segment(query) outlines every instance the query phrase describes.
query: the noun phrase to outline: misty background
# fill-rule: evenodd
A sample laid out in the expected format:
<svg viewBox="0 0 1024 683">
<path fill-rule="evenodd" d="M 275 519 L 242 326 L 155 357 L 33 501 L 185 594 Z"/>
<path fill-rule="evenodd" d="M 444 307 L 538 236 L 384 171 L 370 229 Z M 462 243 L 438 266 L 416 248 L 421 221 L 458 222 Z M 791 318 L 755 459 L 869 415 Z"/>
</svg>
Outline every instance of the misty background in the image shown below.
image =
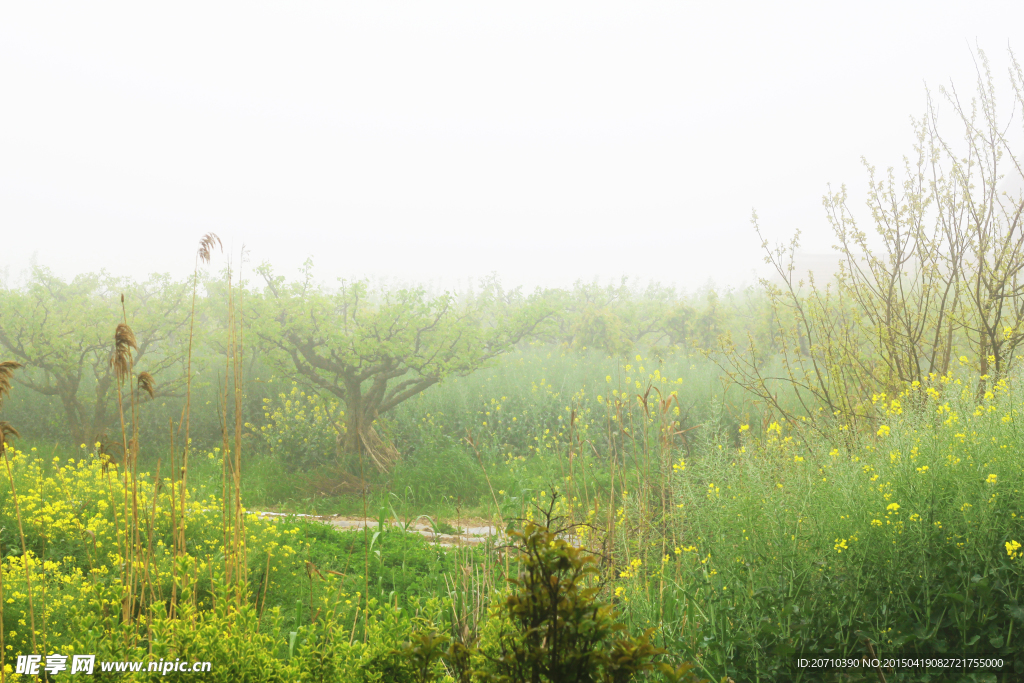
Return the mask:
<svg viewBox="0 0 1024 683">
<path fill-rule="evenodd" d="M 866 181 L 861 156 L 883 169 L 912 151 L 911 118 L 924 114 L 926 88 L 954 82 L 962 93 L 974 93 L 973 47 L 985 49 L 1006 102 L 1007 27 L 1022 25 L 1024 7 L 1013 3 L 846 4 L 520 3 L 505 6 L 452 3 L 330 5 L 178 3 L 173 6 L 5 4 L 0 11 L 0 276 L 16 284 L 32 263 L 47 266 L 64 278 L 101 269 L 141 279 L 153 271 L 188 276 L 198 236 L 215 230 L 236 255 L 244 242 L 254 266 L 266 260 L 289 278 L 312 255 L 318 279 L 366 277 L 460 289 L 478 277 L 496 272 L 507 286 L 567 286 L 579 279 L 632 277 L 692 288 L 708 283 L 737 287 L 766 272 L 749 220 L 755 206 L 766 234 L 783 241 L 799 228 L 812 263 L 833 243 L 820 201 L 829 183 L 849 185 L 854 207 L 861 207 Z"/>
</svg>

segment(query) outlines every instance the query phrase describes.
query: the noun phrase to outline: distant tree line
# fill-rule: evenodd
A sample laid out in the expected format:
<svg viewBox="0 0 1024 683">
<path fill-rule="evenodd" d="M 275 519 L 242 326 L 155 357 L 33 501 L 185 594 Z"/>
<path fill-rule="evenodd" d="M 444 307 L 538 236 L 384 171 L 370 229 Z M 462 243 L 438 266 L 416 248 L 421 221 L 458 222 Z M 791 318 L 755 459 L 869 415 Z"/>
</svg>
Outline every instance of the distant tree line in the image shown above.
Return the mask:
<svg viewBox="0 0 1024 683">
<path fill-rule="evenodd" d="M 153 394 L 141 393 L 138 419 L 159 442 L 176 432 L 180 441 L 191 337 L 193 404 L 198 433 L 213 441 L 220 423 L 218 416 L 235 398 L 223 389 L 231 382 L 225 368 L 232 347 L 228 340 L 230 314 L 239 317 L 245 396 L 255 399 L 246 412 L 261 410 L 257 400 L 266 393 L 257 378 L 286 377 L 344 404 L 344 424 L 339 426 L 339 450 L 387 459 L 372 423 L 403 402 L 452 375 L 465 375 L 491 363 L 520 344 L 543 343 L 569 350 L 598 349 L 612 356 L 629 356 L 641 347 L 660 353 L 711 345 L 729 325 L 747 328 L 739 293 L 721 295 L 711 288 L 692 296 L 655 284 L 640 289 L 624 279 L 617 284 L 578 283 L 572 289 L 549 289 L 527 294 L 489 279 L 471 294 L 428 294 L 423 288 L 387 288 L 360 281 L 327 286 L 315 280 L 311 263 L 298 280 L 288 281 L 264 264 L 233 296 L 234 315 L 229 313 L 228 271 L 214 274 L 197 270 L 196 281 L 154 276 L 141 283 L 100 273 L 80 275 L 67 282 L 43 267 L 34 267 L 24 285 L 0 287 L 0 358 L 21 363 L 6 410 L 27 434 L 51 434 L 80 445 L 99 442 L 115 453 L 120 434 L 115 371 L 111 363 L 116 325 L 126 322 L 139 342 L 132 359 L 135 372 L 148 372 L 154 380 Z M 192 311 L 193 284 L 199 293 Z"/>
</svg>

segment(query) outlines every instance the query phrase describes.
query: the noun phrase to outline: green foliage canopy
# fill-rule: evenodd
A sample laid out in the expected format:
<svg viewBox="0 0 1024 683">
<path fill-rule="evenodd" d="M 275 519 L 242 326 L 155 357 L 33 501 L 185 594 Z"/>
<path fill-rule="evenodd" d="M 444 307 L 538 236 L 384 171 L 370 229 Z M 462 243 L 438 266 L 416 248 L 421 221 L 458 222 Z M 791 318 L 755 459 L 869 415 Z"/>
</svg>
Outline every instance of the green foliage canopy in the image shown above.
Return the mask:
<svg viewBox="0 0 1024 683">
<path fill-rule="evenodd" d="M 367 452 L 381 470 L 389 466 L 387 450 L 373 428 L 374 419 L 450 375 L 466 375 L 506 352 L 548 316 L 547 304 L 538 297 L 524 298 L 518 291 L 504 292 L 496 283 L 487 283 L 481 293 L 460 300 L 450 293 L 431 297 L 421 288 L 390 290 L 372 289 L 367 282 L 342 283 L 333 291 L 313 282 L 308 272 L 304 281 L 287 282 L 264 265 L 259 270 L 267 286 L 247 303 L 253 333 L 278 369 L 340 399 L 345 405 L 344 423 L 338 426 L 338 449 L 350 454 Z"/>
<path fill-rule="evenodd" d="M 0 345 L 10 357 L 26 366 L 17 383 L 40 394 L 59 398 L 71 434 L 76 443 L 92 443 L 100 439 L 115 419 L 116 377 L 110 363 L 115 327 L 126 317 L 138 340 L 138 348 L 134 355 L 135 366 L 151 373 L 158 381 L 158 390 L 165 394 L 172 392 L 180 377 L 175 376 L 174 367 L 181 360 L 183 347 L 181 333 L 187 321 L 186 284 L 172 281 L 167 275 L 154 275 L 141 284 L 104 273 L 80 275 L 67 283 L 45 268 L 35 267 L 23 288 L 3 287 L 0 291 Z M 120 295 L 124 297 L 124 313 L 121 308 Z"/>
</svg>

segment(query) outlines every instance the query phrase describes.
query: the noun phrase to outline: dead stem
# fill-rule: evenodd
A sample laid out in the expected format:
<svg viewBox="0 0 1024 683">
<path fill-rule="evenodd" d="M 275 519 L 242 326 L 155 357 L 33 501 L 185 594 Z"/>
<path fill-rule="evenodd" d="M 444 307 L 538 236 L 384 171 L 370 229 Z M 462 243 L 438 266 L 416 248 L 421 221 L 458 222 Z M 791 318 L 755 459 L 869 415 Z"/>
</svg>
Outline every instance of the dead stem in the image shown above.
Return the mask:
<svg viewBox="0 0 1024 683">
<path fill-rule="evenodd" d="M 36 652 L 35 622 L 31 580 L 30 559 L 27 553 L 27 549 L 20 506 L 12 470 L 6 447 L 7 434 L 17 433 L 5 423 L 0 428 L 0 452 L 3 456 L 10 485 L 17 519 L 22 550 L 22 562 L 26 578 L 27 591 L 33 652 Z"/>
</svg>

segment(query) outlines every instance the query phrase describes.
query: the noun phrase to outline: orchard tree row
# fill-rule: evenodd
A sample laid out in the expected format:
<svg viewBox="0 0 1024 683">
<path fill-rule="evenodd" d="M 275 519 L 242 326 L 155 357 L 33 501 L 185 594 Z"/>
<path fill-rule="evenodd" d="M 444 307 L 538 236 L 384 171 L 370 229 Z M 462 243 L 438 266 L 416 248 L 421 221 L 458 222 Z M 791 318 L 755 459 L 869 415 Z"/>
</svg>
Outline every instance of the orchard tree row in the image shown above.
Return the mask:
<svg viewBox="0 0 1024 683">
<path fill-rule="evenodd" d="M 228 271 L 215 276 L 197 269 L 195 280 L 177 281 L 163 274 L 138 282 L 101 273 L 81 275 L 67 282 L 41 266 L 33 268 L 26 283 L 0 288 L 0 358 L 21 363 L 12 398 L 22 391 L 48 398 L 59 406 L 65 434 L 76 443 L 108 442 L 107 436 L 118 432 L 116 368 L 111 363 L 117 325 L 127 323 L 138 342 L 131 359 L 137 372 L 148 372 L 154 380 L 153 394 L 143 393 L 141 410 L 154 401 L 183 405 L 187 375 L 191 372 L 194 386 L 226 386 L 225 369 L 230 346 L 228 301 L 234 301 L 234 314 L 241 322 L 241 350 L 250 367 L 260 367 L 341 402 L 345 409 L 342 449 L 350 453 L 360 452 L 377 439 L 371 428 L 373 420 L 449 376 L 470 374 L 521 344 L 552 344 L 567 349 L 599 348 L 611 355 L 626 355 L 639 345 L 664 349 L 714 341 L 736 309 L 722 306 L 714 290 L 690 298 L 657 284 L 640 289 L 624 281 L 612 286 L 580 283 L 570 290 L 507 291 L 493 278 L 470 294 L 432 294 L 420 288 L 388 289 L 362 281 L 325 284 L 316 281 L 309 262 L 299 279 L 288 281 L 265 264 L 229 298 Z"/>
</svg>

